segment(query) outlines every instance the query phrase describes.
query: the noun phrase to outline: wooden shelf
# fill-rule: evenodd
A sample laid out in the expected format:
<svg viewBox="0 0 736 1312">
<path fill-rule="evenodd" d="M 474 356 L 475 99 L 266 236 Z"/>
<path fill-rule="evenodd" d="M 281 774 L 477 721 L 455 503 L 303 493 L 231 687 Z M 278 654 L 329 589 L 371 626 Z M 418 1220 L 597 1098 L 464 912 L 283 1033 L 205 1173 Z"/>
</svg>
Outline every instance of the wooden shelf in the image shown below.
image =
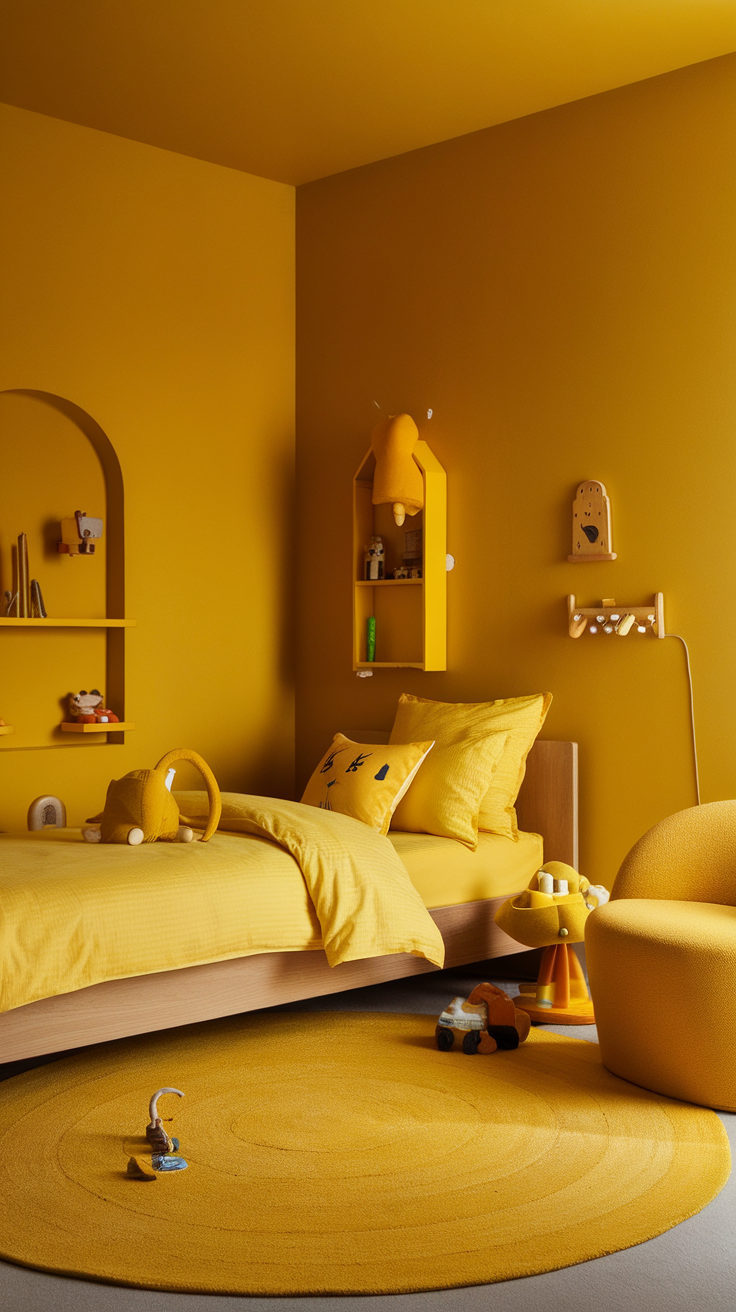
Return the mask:
<svg viewBox="0 0 736 1312">
<path fill-rule="evenodd" d="M 426 668 L 422 662 L 399 661 L 401 662 L 386 662 L 374 661 L 372 662 L 357 662 L 355 666 L 356 670 L 373 670 L 377 668 L 414 668 L 422 670 Z"/>
<path fill-rule="evenodd" d="M 370 450 L 353 480 L 353 669 L 362 673 L 380 669 L 409 668 L 424 670 L 446 670 L 446 477 L 443 469 L 425 442 L 419 439 L 412 455 L 422 474 L 424 490 L 424 507 L 401 527 L 396 527 L 390 505 L 372 506 L 372 495 L 375 458 Z M 404 533 L 416 528 L 422 533 L 422 578 L 367 580 L 363 578 L 365 545 L 374 534 L 383 537 L 386 547 L 386 568 L 392 572 L 404 559 Z M 366 629 L 368 618 L 374 618 L 376 627 L 376 654 L 386 658 L 367 662 Z M 399 589 L 407 587 L 407 594 L 399 596 Z"/>
<path fill-rule="evenodd" d="M 137 625 L 137 620 L 114 618 L 56 618 L 52 617 L 44 618 L 33 618 L 1 617 L 0 626 L 15 627 L 33 627 L 37 628 L 48 627 L 102 628 L 106 629 L 130 627 Z"/>
<path fill-rule="evenodd" d="M 23 393 L 31 408 L 27 411 L 29 443 L 14 462 L 0 461 L 3 489 L 9 506 L 17 500 L 17 528 L 26 528 L 31 559 L 37 561 L 49 614 L 41 617 L 43 607 L 31 609 L 30 597 L 6 614 L 6 605 L 0 606 L 0 644 L 3 678 L 0 713 L 15 725 L 14 737 L 0 740 L 4 754 L 50 748 L 69 751 L 84 745 L 113 748 L 125 742 L 125 732 L 134 727 L 126 714 L 126 650 L 129 630 L 138 622 L 128 618 L 125 591 L 125 530 L 123 473 L 112 442 L 93 416 L 67 398 L 31 388 Z M 104 518 L 104 543 L 85 565 L 71 564 L 69 555 L 56 553 L 61 518 L 71 514 L 80 486 L 90 498 L 90 509 Z M 105 704 L 119 716 L 119 723 L 94 726 L 97 738 L 72 737 L 60 729 L 60 719 L 70 711 L 64 700 L 70 689 L 97 687 Z M 53 439 L 59 477 L 38 486 L 33 479 L 33 467 Z M 26 572 L 11 567 L 10 541 L 2 542 L 7 578 L 2 586 L 21 598 L 27 592 Z M 80 733 L 81 726 L 74 725 L 70 734 Z M 57 412 L 55 419 L 47 414 L 48 407 Z M 57 441 L 68 450 L 57 451 Z"/>
<path fill-rule="evenodd" d="M 666 635 L 664 620 L 664 606 L 663 593 L 655 593 L 652 604 L 644 605 L 617 604 L 612 598 L 603 599 L 599 605 L 579 608 L 575 594 L 568 595 L 568 633 L 573 638 L 579 638 L 588 627 L 590 634 L 595 634 L 599 629 L 606 635 L 613 633 L 624 637 L 635 628 L 650 632 L 662 640 Z"/>
<path fill-rule="evenodd" d="M 137 724 L 128 721 L 89 724 L 85 723 L 81 724 L 74 722 L 62 722 L 60 726 L 61 732 L 86 734 L 95 733 L 111 733 L 135 730 Z"/>
<path fill-rule="evenodd" d="M 14 726 L 10 725 L 2 725 L 0 728 L 0 735 L 6 735 L 11 734 L 15 732 Z"/>
<path fill-rule="evenodd" d="M 356 581 L 356 586 L 369 588 L 391 586 L 421 585 L 423 581 L 422 578 L 410 578 L 408 579 L 393 579 L 371 580 L 360 580 Z"/>
</svg>

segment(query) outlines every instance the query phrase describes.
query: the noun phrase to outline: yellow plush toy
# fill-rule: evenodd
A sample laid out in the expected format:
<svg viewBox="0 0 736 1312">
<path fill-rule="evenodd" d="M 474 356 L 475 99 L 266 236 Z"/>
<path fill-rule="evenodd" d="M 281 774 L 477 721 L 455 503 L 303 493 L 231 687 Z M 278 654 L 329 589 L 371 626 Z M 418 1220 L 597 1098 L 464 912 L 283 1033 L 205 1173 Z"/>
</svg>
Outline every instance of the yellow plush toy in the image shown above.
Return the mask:
<svg viewBox="0 0 736 1312">
<path fill-rule="evenodd" d="M 377 463 L 374 475 L 372 501 L 374 505 L 391 504 L 396 524 L 400 526 L 404 522 L 405 514 L 414 515 L 424 506 L 424 494 L 422 474 L 412 454 L 418 435 L 417 425 L 407 413 L 383 420 L 372 430 L 371 447 Z"/>
<path fill-rule="evenodd" d="M 159 841 L 192 841 L 195 835 L 189 826 L 182 824 L 178 807 L 170 792 L 174 774 L 173 763 L 184 760 L 194 763 L 205 780 L 209 801 L 209 816 L 201 841 L 208 841 L 217 828 L 221 813 L 221 801 L 219 788 L 210 768 L 197 753 L 189 749 L 175 749 L 165 755 L 153 769 L 132 771 L 123 777 L 110 783 L 103 812 L 89 820 L 82 832 L 85 841 L 93 842 L 138 844 Z"/>
</svg>

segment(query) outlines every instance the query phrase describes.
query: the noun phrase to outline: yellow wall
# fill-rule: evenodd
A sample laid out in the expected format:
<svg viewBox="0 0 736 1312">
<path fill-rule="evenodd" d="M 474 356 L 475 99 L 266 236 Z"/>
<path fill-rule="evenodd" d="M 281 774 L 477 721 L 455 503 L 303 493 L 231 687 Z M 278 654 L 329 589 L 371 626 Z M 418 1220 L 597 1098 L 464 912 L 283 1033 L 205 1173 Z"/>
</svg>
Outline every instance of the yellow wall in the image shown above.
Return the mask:
<svg viewBox="0 0 736 1312">
<path fill-rule="evenodd" d="M 88 412 L 109 436 L 121 464 L 125 490 L 127 613 L 139 622 L 128 634 L 127 715 L 139 725 L 121 747 L 90 741 L 21 751 L 24 705 L 41 743 L 49 738 L 36 723 L 40 703 L 59 714 L 58 698 L 73 688 L 97 686 L 104 658 L 98 636 L 0 632 L 0 717 L 11 704 L 19 734 L 0 738 L 0 829 L 24 824 L 29 800 L 46 791 L 63 797 L 75 824 L 101 805 L 108 780 L 138 766 L 151 765 L 170 747 L 190 745 L 206 756 L 224 788 L 292 793 L 293 721 L 291 538 L 293 487 L 293 188 L 34 114 L 1 107 L 4 195 L 0 223 L 4 263 L 0 389 L 37 389 L 66 397 Z M 41 527 L 54 512 L 53 483 L 58 471 L 57 515 L 97 510 L 99 469 L 68 421 L 35 401 L 5 396 L 0 401 L 0 483 L 12 474 L 19 496 L 0 500 L 0 576 L 9 587 L 10 547 L 18 530 L 27 530 L 50 613 L 96 613 L 102 562 L 55 559 Z M 86 458 L 88 479 L 75 498 L 57 454 L 66 441 L 70 466 Z M 18 484 L 20 450 L 27 456 L 25 488 Z M 74 610 L 73 570 L 78 572 L 81 609 Z"/>
<path fill-rule="evenodd" d="M 297 192 L 298 586 L 298 782 L 303 782 L 335 729 L 391 725 L 398 694 L 405 690 L 445 700 L 475 700 L 552 689 L 555 699 L 544 734 L 580 742 L 583 870 L 609 881 L 629 846 L 651 823 L 694 802 L 684 658 L 681 643 L 644 636 L 567 638 L 564 595 L 575 591 L 584 604 L 608 595 L 636 604 L 664 591 L 666 626 L 687 636 L 692 652 L 704 800 L 735 796 L 736 535 L 732 528 L 736 472 L 736 175 L 732 163 L 736 116 L 736 56 L 729 56 L 301 187 Z M 458 562 L 448 581 L 448 671 L 442 674 L 383 671 L 361 681 L 351 672 L 350 484 L 377 418 L 374 400 L 388 412 L 410 411 L 448 474 L 448 547 Z M 604 481 L 612 499 L 616 563 L 569 565 L 571 505 L 577 483 L 590 477 Z"/>
</svg>

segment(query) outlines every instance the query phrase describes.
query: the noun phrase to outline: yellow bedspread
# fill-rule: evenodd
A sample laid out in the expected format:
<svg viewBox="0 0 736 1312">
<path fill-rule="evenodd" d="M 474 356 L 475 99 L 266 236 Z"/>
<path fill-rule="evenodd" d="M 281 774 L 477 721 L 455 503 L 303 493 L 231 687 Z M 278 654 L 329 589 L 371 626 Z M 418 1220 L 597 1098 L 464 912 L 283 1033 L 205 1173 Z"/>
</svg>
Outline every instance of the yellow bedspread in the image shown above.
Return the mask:
<svg viewBox="0 0 736 1312">
<path fill-rule="evenodd" d="M 244 834 L 217 833 L 207 844 L 93 845 L 84 843 L 78 830 L 50 830 L 34 835 L 0 835 L 0 1011 L 111 979 L 152 973 L 262 952 L 324 948 L 331 965 L 359 958 L 408 952 L 441 966 L 445 955 L 441 936 L 388 839 L 352 818 L 294 803 L 254 797 L 239 797 Z"/>
</svg>

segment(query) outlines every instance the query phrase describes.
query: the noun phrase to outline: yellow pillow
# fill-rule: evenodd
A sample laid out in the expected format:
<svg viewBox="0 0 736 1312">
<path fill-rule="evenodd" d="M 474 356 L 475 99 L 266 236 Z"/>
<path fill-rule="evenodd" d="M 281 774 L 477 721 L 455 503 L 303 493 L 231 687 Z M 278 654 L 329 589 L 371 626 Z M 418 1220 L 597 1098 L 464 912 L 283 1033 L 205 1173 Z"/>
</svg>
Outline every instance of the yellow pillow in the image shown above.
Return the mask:
<svg viewBox="0 0 736 1312">
<path fill-rule="evenodd" d="M 457 732 L 445 717 L 423 713 L 424 708 L 437 704 L 424 702 L 415 714 L 418 720 L 434 719 L 437 723 L 438 733 L 431 756 L 397 807 L 391 823 L 393 829 L 411 832 L 423 832 L 456 839 L 474 851 L 477 846 L 479 808 L 504 751 L 507 733 L 489 734 L 469 739 L 463 727 Z M 403 739 L 402 723 L 412 715 L 402 696 L 391 737 L 392 743 Z M 419 698 L 410 700 L 419 704 Z"/>
<path fill-rule="evenodd" d="M 481 799 L 477 820 L 478 829 L 515 839 L 519 836 L 514 804 L 524 777 L 526 757 L 545 719 L 552 697 L 550 693 L 479 703 L 450 703 L 436 702 L 406 694 L 401 696 L 390 741 L 397 743 L 423 737 L 433 737 L 436 743 L 432 766 L 436 770 L 441 748 L 447 743 L 472 743 L 489 735 L 506 734 L 504 751 Z M 400 828 L 398 815 L 394 826 Z"/>
<path fill-rule="evenodd" d="M 339 732 L 312 775 L 300 800 L 304 803 L 351 816 L 386 834 L 394 811 L 433 746 L 433 741 L 413 742 L 399 746 L 355 743 Z"/>
</svg>

